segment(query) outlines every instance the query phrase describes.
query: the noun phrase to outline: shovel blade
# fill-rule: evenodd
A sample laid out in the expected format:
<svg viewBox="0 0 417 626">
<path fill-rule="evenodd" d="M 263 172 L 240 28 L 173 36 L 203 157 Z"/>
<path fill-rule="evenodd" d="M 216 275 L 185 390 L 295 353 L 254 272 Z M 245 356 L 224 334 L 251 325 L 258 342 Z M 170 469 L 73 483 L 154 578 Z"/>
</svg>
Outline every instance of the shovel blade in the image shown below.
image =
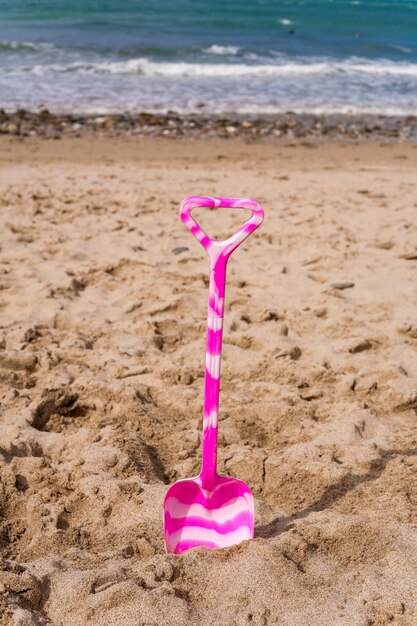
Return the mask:
<svg viewBox="0 0 417 626">
<path fill-rule="evenodd" d="M 253 497 L 250 489 L 243 481 L 228 477 L 216 476 L 213 485 L 209 490 L 202 487 L 200 478 L 180 480 L 169 488 L 164 501 L 164 528 L 165 546 L 168 553 L 180 553 L 195 547 L 205 546 L 211 548 L 227 547 L 252 538 L 254 534 L 254 508 Z"/>
</svg>

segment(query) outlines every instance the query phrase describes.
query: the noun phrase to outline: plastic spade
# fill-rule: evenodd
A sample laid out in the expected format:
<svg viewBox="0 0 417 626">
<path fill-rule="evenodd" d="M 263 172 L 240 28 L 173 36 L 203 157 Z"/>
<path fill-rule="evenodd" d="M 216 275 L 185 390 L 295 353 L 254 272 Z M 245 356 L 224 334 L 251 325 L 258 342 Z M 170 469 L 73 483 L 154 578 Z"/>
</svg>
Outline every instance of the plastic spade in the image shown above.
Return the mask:
<svg viewBox="0 0 417 626">
<path fill-rule="evenodd" d="M 164 538 L 167 552 L 181 553 L 193 547 L 204 546 L 212 548 L 226 547 L 254 537 L 254 513 L 253 498 L 250 488 L 241 480 L 219 475 L 217 471 L 217 432 L 224 305 L 226 271 L 227 261 L 234 250 L 262 223 L 264 215 L 261 207 L 255 200 L 192 196 L 185 199 L 180 206 L 180 217 L 191 232 L 207 251 L 210 261 L 210 272 L 206 356 L 205 387 L 202 450 L 202 469 L 197 477 L 178 481 L 168 489 L 164 502 Z M 252 213 L 251 217 L 233 236 L 223 241 L 217 241 L 208 237 L 191 215 L 191 211 L 197 207 L 249 209 Z"/>
</svg>

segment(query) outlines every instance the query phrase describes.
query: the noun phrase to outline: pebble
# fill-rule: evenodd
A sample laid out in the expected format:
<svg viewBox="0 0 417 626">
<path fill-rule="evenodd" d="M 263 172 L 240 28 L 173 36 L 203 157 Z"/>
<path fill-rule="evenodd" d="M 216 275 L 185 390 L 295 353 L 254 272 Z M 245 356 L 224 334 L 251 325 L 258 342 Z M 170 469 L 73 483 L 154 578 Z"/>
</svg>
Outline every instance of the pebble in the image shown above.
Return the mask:
<svg viewBox="0 0 417 626">
<path fill-rule="evenodd" d="M 342 290 L 352 288 L 355 286 L 355 283 L 347 281 L 348 282 L 339 282 L 331 283 L 331 287 L 338 290 Z"/>
<path fill-rule="evenodd" d="M 372 349 L 373 345 L 371 341 L 367 339 L 366 339 L 351 347 L 349 350 L 350 353 L 354 354 L 367 350 Z"/>
<path fill-rule="evenodd" d="M 172 253 L 175 255 L 178 255 L 184 252 L 189 251 L 189 248 L 184 246 L 179 246 L 172 249 Z"/>
</svg>

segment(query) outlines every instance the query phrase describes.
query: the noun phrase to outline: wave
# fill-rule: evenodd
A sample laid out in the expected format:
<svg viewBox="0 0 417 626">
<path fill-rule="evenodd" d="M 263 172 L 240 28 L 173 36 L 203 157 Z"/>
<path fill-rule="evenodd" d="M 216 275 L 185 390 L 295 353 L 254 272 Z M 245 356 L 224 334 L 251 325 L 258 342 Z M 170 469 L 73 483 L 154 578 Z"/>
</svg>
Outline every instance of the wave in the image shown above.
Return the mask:
<svg viewBox="0 0 417 626">
<path fill-rule="evenodd" d="M 15 51 L 22 50 L 38 50 L 47 47 L 53 47 L 52 44 L 36 44 L 32 42 L 20 42 L 14 41 L 4 40 L 0 42 L 0 51 L 6 51 L 11 50 Z"/>
<path fill-rule="evenodd" d="M 213 44 L 210 47 L 202 49 L 204 53 L 211 54 L 222 56 L 236 56 L 241 52 L 241 48 L 237 46 L 233 46 L 229 45 L 225 46 Z"/>
<path fill-rule="evenodd" d="M 160 62 L 152 61 L 146 58 L 138 58 L 124 61 L 100 62 L 91 63 L 83 62 L 74 62 L 66 64 L 51 64 L 16 67 L 3 70 L 9 74 L 31 73 L 39 75 L 45 75 L 51 73 L 65 73 L 69 72 L 114 74 L 182 78 L 206 78 L 261 77 L 332 76 L 357 76 L 364 75 L 386 77 L 417 77 L 417 63 L 383 61 L 371 62 L 359 59 L 351 59 L 339 62 L 327 59 L 312 61 L 269 63 L 264 64 L 248 63 L 201 63 L 179 62 Z"/>
</svg>

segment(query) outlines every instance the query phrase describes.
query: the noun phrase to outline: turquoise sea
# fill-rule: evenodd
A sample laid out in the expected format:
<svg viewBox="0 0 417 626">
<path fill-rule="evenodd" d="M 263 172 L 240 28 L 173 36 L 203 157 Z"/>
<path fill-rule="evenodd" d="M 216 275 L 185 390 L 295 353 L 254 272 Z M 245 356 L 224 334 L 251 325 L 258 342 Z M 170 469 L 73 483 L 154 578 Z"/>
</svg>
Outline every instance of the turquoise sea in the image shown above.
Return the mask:
<svg viewBox="0 0 417 626">
<path fill-rule="evenodd" d="M 292 110 L 299 112 L 373 112 L 417 115 L 417 0 L 70 0 L 0 0 L 0 107 L 10 110 L 20 107 L 36 110 L 45 107 L 57 112 L 103 113 L 110 111 L 148 111 L 270 113 Z"/>
</svg>

